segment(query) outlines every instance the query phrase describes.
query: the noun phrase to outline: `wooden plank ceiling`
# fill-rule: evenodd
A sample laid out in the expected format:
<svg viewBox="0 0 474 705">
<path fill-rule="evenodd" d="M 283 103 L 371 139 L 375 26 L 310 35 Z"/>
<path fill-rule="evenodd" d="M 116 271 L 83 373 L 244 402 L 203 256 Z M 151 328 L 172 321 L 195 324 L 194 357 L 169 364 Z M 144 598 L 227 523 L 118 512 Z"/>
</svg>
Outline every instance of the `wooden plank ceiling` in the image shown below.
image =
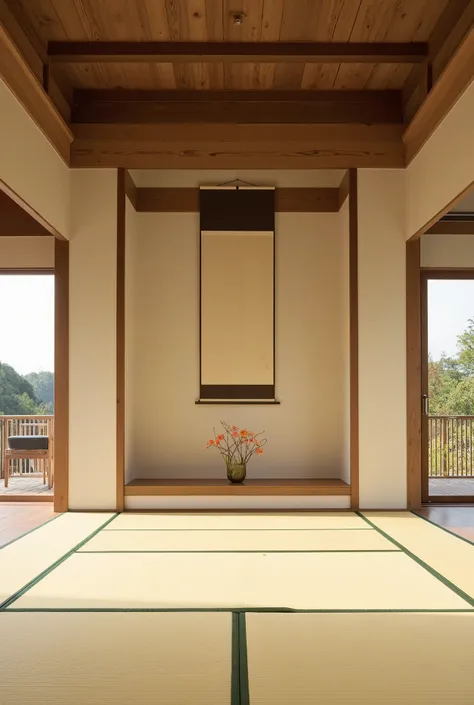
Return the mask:
<svg viewBox="0 0 474 705">
<path fill-rule="evenodd" d="M 50 41 L 200 41 L 267 42 L 313 41 L 319 42 L 427 42 L 449 0 L 132 0 L 5 0 L 8 6 L 34 45 L 45 47 Z M 293 61 L 274 63 L 139 63 L 71 63 L 55 66 L 55 75 L 63 86 L 93 89 L 115 88 L 152 90 L 177 89 L 212 90 L 289 89 L 324 90 L 401 89 L 410 74 L 411 64 L 337 63 L 302 63 Z M 236 15 L 241 17 L 241 25 L 235 22 Z"/>
<path fill-rule="evenodd" d="M 474 76 L 474 0 L 0 0 L 0 51 L 6 58 L 0 73 L 68 164 L 80 167 L 179 168 L 311 168 L 402 167 L 414 156 Z"/>
</svg>

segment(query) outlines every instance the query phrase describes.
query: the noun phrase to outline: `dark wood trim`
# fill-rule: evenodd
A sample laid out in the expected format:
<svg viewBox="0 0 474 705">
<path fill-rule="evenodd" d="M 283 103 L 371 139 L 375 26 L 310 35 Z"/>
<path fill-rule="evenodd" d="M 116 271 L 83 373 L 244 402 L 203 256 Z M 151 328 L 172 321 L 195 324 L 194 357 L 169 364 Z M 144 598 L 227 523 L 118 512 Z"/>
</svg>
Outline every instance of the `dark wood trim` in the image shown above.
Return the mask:
<svg viewBox="0 0 474 705">
<path fill-rule="evenodd" d="M 136 191 L 136 212 L 199 212 L 199 188 L 139 187 Z M 305 188 L 289 188 L 275 188 L 275 212 L 339 212 L 339 188 Z"/>
<path fill-rule="evenodd" d="M 265 385 L 234 385 L 224 384 L 218 385 L 200 384 L 200 401 L 213 400 L 274 400 L 275 396 L 275 384 Z"/>
<path fill-rule="evenodd" d="M 359 505 L 359 345 L 358 328 L 359 324 L 358 307 L 358 175 L 356 169 L 349 169 L 349 293 L 350 321 L 349 325 L 350 347 L 350 461 L 351 509 L 358 509 Z"/>
<path fill-rule="evenodd" d="M 125 192 L 127 197 L 135 210 L 137 210 L 138 202 L 138 189 L 129 171 L 125 169 Z"/>
<path fill-rule="evenodd" d="M 205 399 L 199 399 L 195 401 L 195 405 L 213 405 L 217 406 L 240 405 L 279 405 L 282 403 L 280 401 L 275 399 L 267 400 L 249 400 L 227 399 L 223 400 Z"/>
<path fill-rule="evenodd" d="M 433 225 L 426 232 L 426 234 L 436 234 L 459 235 L 474 235 L 474 217 L 470 220 L 440 220 Z"/>
<path fill-rule="evenodd" d="M 422 479 L 421 475 L 422 461 L 421 437 L 422 411 L 421 403 L 422 389 L 421 364 L 422 354 L 421 315 L 420 250 L 420 240 L 414 240 L 406 242 L 406 308 L 407 384 L 407 507 L 412 510 L 421 508 L 421 495 Z"/>
<path fill-rule="evenodd" d="M 125 496 L 132 496 L 234 496 L 309 496 L 329 496 L 333 495 L 342 496 L 350 495 L 351 489 L 348 484 L 339 479 L 277 479 L 273 480 L 257 479 L 250 479 L 241 484 L 232 484 L 224 479 L 220 480 L 160 479 L 152 479 L 146 480 L 136 479 L 125 486 Z"/>
<path fill-rule="evenodd" d="M 69 356 L 69 242 L 55 239 L 55 369 L 54 374 L 55 380 L 54 401 L 55 405 L 54 414 L 54 512 L 63 512 L 68 510 L 69 502 Z"/>
<path fill-rule="evenodd" d="M 126 172 L 123 168 L 117 171 L 117 244 L 116 299 L 116 392 L 117 396 L 116 419 L 116 510 L 121 512 L 124 508 L 125 460 L 125 273 L 126 263 L 125 259 L 126 231 Z"/>
<path fill-rule="evenodd" d="M 0 275 L 32 275 L 30 274 L 39 275 L 48 275 L 50 276 L 55 274 L 55 268 L 40 268 L 34 267 L 16 268 L 0 267 Z"/>
<path fill-rule="evenodd" d="M 406 162 L 408 166 L 472 81 L 474 77 L 474 26 L 467 34 L 443 72 L 423 102 L 405 131 L 403 139 L 406 149 Z"/>
<path fill-rule="evenodd" d="M 50 232 L 34 218 L 4 191 L 0 189 L 0 237 L 27 237 L 50 236 Z"/>
<path fill-rule="evenodd" d="M 347 123 L 349 115 L 351 124 L 403 124 L 401 93 L 397 91 L 238 91 L 225 90 L 217 91 L 186 91 L 88 90 L 75 92 L 72 121 L 76 123 L 109 123 L 138 124 L 157 123 L 244 124 L 282 124 Z"/>
<path fill-rule="evenodd" d="M 343 169 L 352 167 L 365 168 L 405 168 L 405 151 L 402 139 L 403 125 L 322 124 L 306 125 L 276 124 L 146 124 L 142 125 L 124 124 L 81 124 L 72 125 L 75 137 L 71 153 L 71 166 L 75 168 L 89 167 L 140 169 L 144 168 L 171 169 L 296 169 L 327 168 Z"/>
<path fill-rule="evenodd" d="M 260 62 L 279 63 L 371 63 L 420 63 L 428 54 L 428 47 L 427 43 L 352 42 L 246 42 L 214 41 L 210 42 L 174 41 L 49 41 L 48 46 L 48 56 L 54 63 L 102 63 L 107 62 L 130 63 L 173 63 L 177 62 L 192 63 L 256 63 Z"/>
<path fill-rule="evenodd" d="M 4 193 L 32 218 L 46 231 L 45 235 L 49 234 L 61 240 L 65 239 L 63 235 L 53 226 L 47 221 L 20 196 L 1 179 L 0 180 L 0 191 Z"/>
</svg>

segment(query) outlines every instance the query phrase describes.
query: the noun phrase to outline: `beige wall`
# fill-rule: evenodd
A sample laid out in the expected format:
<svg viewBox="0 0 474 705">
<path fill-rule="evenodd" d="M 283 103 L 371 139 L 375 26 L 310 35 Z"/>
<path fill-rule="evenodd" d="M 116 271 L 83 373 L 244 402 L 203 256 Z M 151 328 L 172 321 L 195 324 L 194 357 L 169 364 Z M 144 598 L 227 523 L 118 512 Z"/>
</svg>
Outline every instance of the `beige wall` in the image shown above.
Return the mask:
<svg viewBox="0 0 474 705">
<path fill-rule="evenodd" d="M 54 268 L 54 237 L 44 236 L 30 237 L 0 237 L 0 269 L 5 268 L 19 269 L 42 268 Z"/>
<path fill-rule="evenodd" d="M 359 177 L 359 384 L 360 504 L 361 508 L 400 508 L 406 506 L 406 326 L 405 302 L 404 172 L 392 170 L 359 170 Z"/>
<path fill-rule="evenodd" d="M 340 212 L 340 225 L 343 242 L 343 246 L 341 250 L 341 268 L 342 310 L 341 323 L 343 346 L 343 375 L 342 379 L 343 401 L 342 451 L 343 455 L 342 471 L 340 476 L 345 482 L 350 483 L 350 424 L 351 420 L 350 409 L 350 316 L 349 263 L 349 199 L 346 200 Z"/>
<path fill-rule="evenodd" d="M 199 390 L 199 279 L 198 262 L 199 220 L 197 214 L 139 214 L 138 252 L 135 285 L 136 314 L 134 376 L 134 455 L 132 472 L 135 477 L 223 477 L 223 460 L 204 448 L 206 442 L 221 419 L 258 431 L 265 429 L 269 440 L 265 456 L 252 460 L 248 471 L 255 477 L 340 477 L 344 463 L 344 374 L 347 338 L 343 330 L 343 268 L 347 238 L 343 235 L 340 214 L 278 214 L 276 225 L 277 294 L 276 337 L 276 392 L 281 405 L 224 406 L 195 405 Z"/>
<path fill-rule="evenodd" d="M 0 179 L 65 237 L 69 237 L 70 211 L 70 171 L 61 158 L 4 83 L 0 80 Z"/>
<path fill-rule="evenodd" d="M 421 267 L 441 268 L 445 267 L 468 268 L 474 267 L 474 235 L 452 235 L 431 234 L 427 235 L 423 235 L 421 239 Z"/>
<path fill-rule="evenodd" d="M 113 170 L 72 170 L 72 222 L 70 248 L 70 373 L 69 504 L 71 509 L 113 509 L 116 505 L 116 218 L 117 171 Z"/>
<path fill-rule="evenodd" d="M 136 454 L 136 438 L 135 427 L 136 419 L 134 407 L 135 391 L 134 377 L 135 351 L 136 339 L 135 333 L 136 317 L 139 312 L 139 303 L 136 298 L 136 279 L 138 271 L 137 263 L 138 233 L 138 216 L 127 197 L 126 202 L 126 262 L 125 285 L 125 482 L 129 482 L 133 477 L 133 461 Z"/>
<path fill-rule="evenodd" d="M 274 232 L 254 232 L 204 231 L 201 235 L 201 365 L 203 385 L 225 384 L 238 385 L 273 385 L 274 375 Z"/>
<path fill-rule="evenodd" d="M 472 83 L 415 158 L 407 169 L 406 190 L 407 215 L 406 238 L 408 239 L 444 208 L 474 181 L 474 83 Z"/>
</svg>

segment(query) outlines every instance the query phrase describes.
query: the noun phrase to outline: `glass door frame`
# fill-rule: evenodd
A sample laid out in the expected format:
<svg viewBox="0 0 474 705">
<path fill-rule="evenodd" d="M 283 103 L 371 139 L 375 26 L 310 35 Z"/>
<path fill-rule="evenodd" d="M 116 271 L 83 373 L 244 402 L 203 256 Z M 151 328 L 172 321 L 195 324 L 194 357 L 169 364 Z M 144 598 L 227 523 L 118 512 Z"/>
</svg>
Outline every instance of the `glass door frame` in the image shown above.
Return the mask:
<svg viewBox="0 0 474 705">
<path fill-rule="evenodd" d="M 474 495 L 430 496 L 429 491 L 428 460 L 429 445 L 428 430 L 429 408 L 426 414 L 426 399 L 429 406 L 428 363 L 428 304 L 428 281 L 433 280 L 474 280 L 474 269 L 441 269 L 421 268 L 420 272 L 421 278 L 421 395 L 420 403 L 422 409 L 421 418 L 421 471 L 422 487 L 421 498 L 423 504 L 453 504 L 458 503 L 469 504 L 474 503 Z"/>
</svg>

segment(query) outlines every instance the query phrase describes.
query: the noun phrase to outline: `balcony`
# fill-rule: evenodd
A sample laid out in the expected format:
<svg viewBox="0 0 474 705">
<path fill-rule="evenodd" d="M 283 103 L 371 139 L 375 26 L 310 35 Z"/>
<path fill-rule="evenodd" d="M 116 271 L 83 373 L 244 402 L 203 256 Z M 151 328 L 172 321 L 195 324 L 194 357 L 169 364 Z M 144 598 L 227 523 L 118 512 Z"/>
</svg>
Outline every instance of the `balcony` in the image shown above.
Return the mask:
<svg viewBox="0 0 474 705">
<path fill-rule="evenodd" d="M 48 501 L 53 498 L 54 471 L 54 416 L 18 416 L 6 415 L 0 417 L 0 500 L 9 500 L 30 497 Z M 34 450 L 16 451 L 11 455 L 9 440 L 15 437 L 47 437 L 49 454 L 47 458 L 44 451 L 36 452 Z M 10 452 L 9 462 L 10 470 L 6 478 L 7 457 Z M 30 444 L 34 449 L 35 443 Z"/>
<path fill-rule="evenodd" d="M 474 416 L 429 416 L 428 421 L 428 466 L 429 492 L 430 496 L 474 496 L 474 456 L 473 452 L 474 432 Z"/>
</svg>

